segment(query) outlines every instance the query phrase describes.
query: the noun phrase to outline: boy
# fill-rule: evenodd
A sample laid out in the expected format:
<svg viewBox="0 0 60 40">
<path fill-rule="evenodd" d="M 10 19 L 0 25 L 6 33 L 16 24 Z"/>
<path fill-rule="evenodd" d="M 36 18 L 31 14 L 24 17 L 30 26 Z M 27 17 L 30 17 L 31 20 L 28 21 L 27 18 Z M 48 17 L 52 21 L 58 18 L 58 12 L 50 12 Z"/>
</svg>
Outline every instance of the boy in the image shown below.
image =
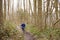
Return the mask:
<svg viewBox="0 0 60 40">
<path fill-rule="evenodd" d="M 25 26 L 27 26 L 23 23 L 24 24 L 21 24 L 22 31 L 24 32 L 25 30 Z"/>
</svg>

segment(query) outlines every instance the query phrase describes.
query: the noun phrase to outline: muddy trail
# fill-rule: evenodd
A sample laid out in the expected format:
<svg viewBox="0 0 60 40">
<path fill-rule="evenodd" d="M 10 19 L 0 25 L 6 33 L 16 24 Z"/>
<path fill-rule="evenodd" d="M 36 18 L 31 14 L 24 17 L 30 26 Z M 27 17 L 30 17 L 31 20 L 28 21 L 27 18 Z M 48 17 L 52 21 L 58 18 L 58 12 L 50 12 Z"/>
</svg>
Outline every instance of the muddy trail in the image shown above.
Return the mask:
<svg viewBox="0 0 60 40">
<path fill-rule="evenodd" d="M 24 33 L 23 31 L 24 39 L 25 40 L 36 40 L 36 38 L 29 32 L 25 31 Z M 21 30 L 18 25 L 17 29 L 20 30 Z"/>
<path fill-rule="evenodd" d="M 35 40 L 35 39 L 32 34 L 28 33 L 30 32 L 25 32 L 24 35 L 24 40 Z"/>
</svg>

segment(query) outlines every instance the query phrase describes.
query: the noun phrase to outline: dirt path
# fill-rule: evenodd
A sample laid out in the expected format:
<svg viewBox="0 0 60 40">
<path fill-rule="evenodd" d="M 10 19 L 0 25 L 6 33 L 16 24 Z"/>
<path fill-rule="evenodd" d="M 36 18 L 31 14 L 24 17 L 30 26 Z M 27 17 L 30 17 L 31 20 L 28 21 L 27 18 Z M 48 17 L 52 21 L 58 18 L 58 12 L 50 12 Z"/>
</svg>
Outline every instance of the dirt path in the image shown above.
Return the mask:
<svg viewBox="0 0 60 40">
<path fill-rule="evenodd" d="M 33 36 L 28 32 L 25 31 L 24 34 L 24 40 L 35 40 Z M 20 29 L 18 25 L 17 28 L 17 29 L 21 31 L 21 27 Z"/>
<path fill-rule="evenodd" d="M 24 40 L 34 40 L 33 36 L 28 32 L 25 32 L 24 35 Z"/>
</svg>

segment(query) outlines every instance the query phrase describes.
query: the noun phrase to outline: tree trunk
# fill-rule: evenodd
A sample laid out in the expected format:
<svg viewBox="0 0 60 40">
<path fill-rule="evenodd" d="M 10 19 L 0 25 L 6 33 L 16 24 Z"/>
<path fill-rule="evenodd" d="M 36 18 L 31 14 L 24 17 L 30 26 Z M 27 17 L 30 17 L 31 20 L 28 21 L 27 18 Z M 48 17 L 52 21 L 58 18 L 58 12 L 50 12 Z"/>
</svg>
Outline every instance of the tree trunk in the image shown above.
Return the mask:
<svg viewBox="0 0 60 40">
<path fill-rule="evenodd" d="M 49 26 L 48 25 L 48 15 L 49 3 L 50 0 L 47 0 L 47 4 L 46 7 L 47 5 L 46 11 L 47 9 L 45 16 L 45 27 Z"/>
<path fill-rule="evenodd" d="M 3 0 L 3 5 L 2 3 L 3 7 L 3 20 L 6 20 L 6 0 Z"/>
<path fill-rule="evenodd" d="M 36 26 L 36 0 L 34 0 L 34 16 L 33 14 L 34 18 L 34 23 Z"/>
<path fill-rule="evenodd" d="M 0 40 L 2 40 L 1 30 L 3 26 L 3 18 L 2 7 L 2 0 L 0 0 Z"/>
<path fill-rule="evenodd" d="M 0 28 L 3 24 L 3 18 L 2 7 L 2 0 L 0 0 Z"/>
<path fill-rule="evenodd" d="M 54 2 L 55 6 L 55 10 L 56 16 L 56 20 L 58 20 L 58 0 L 55 0 L 55 4 Z M 58 24 L 55 26 L 58 27 Z"/>
<path fill-rule="evenodd" d="M 56 17 L 56 21 L 58 18 L 58 0 L 55 0 L 55 9 Z"/>
<path fill-rule="evenodd" d="M 38 25 L 41 29 L 42 27 L 42 0 L 38 0 Z"/>
<path fill-rule="evenodd" d="M 30 23 L 33 24 L 33 13 L 31 3 L 31 1 L 29 0 L 29 13 L 30 19 Z"/>
</svg>

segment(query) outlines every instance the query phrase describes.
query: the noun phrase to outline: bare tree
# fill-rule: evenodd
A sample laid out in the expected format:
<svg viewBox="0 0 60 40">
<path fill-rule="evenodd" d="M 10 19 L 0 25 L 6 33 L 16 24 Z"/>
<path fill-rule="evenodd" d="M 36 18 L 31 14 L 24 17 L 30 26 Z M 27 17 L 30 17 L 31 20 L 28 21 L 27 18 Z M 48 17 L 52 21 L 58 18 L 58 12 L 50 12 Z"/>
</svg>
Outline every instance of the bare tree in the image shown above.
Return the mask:
<svg viewBox="0 0 60 40">
<path fill-rule="evenodd" d="M 38 0 L 38 25 L 41 29 L 42 27 L 42 0 Z"/>
<path fill-rule="evenodd" d="M 3 0 L 2 8 L 3 10 L 3 16 L 4 18 L 2 19 L 6 20 L 6 0 Z"/>
<path fill-rule="evenodd" d="M 2 7 L 2 0 L 0 0 L 0 28 L 3 24 L 3 18 Z"/>
<path fill-rule="evenodd" d="M 58 0 L 55 0 L 55 4 L 54 2 L 55 6 L 55 10 L 56 16 L 56 21 L 58 18 Z"/>
<path fill-rule="evenodd" d="M 2 29 L 3 25 L 3 18 L 2 7 L 2 0 L 0 0 L 0 31 Z M 0 32 L 0 40 L 2 40 L 2 36 Z"/>
<path fill-rule="evenodd" d="M 34 0 L 34 12 L 33 17 L 34 15 L 34 22 L 36 26 L 36 0 Z"/>
</svg>

